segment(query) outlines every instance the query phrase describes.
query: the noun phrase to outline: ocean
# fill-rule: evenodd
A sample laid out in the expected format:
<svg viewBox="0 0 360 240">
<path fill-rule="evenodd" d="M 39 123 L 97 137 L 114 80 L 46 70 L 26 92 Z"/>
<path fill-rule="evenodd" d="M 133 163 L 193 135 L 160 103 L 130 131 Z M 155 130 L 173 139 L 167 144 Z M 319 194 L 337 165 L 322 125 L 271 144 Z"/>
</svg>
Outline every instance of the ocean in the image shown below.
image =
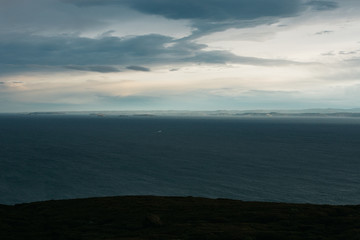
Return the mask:
<svg viewBox="0 0 360 240">
<path fill-rule="evenodd" d="M 0 115 L 0 204 L 13 204 L 45 200 L 130 195 L 197 196 L 213 198 L 228 198 L 249 201 L 261 201 L 330 204 L 342 205 L 347 204 L 360 204 L 360 118 L 272 118 L 178 117 L 144 116 L 120 116 L 104 117 L 81 115 Z"/>
</svg>

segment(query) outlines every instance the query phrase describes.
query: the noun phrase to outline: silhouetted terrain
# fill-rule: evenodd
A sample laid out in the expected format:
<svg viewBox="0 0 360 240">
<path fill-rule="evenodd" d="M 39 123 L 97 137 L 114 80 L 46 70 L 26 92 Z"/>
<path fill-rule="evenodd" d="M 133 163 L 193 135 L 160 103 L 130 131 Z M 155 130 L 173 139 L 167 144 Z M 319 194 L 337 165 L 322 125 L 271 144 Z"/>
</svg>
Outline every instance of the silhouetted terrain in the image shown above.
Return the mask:
<svg viewBox="0 0 360 240">
<path fill-rule="evenodd" d="M 344 109 L 330 109 L 314 109 L 292 110 L 228 110 L 206 111 L 189 111 L 169 110 L 157 111 L 153 110 L 147 111 L 71 111 L 49 112 L 30 112 L 25 114 L 35 116 L 58 115 L 87 115 L 101 117 L 155 117 L 153 116 L 162 117 L 226 117 L 273 117 L 286 118 L 290 117 L 309 118 L 360 118 L 360 108 Z M 21 115 L 26 113 L 18 114 L 16 115 Z"/>
<path fill-rule="evenodd" d="M 190 197 L 168 197 L 135 196 L 131 197 L 113 197 L 37 202 L 10 206 L 0 205 L 0 240 L 17 239 L 27 240 L 56 239 L 75 239 L 79 240 L 96 239 L 191 239 L 242 239 L 246 240 L 275 239 L 360 239 L 360 205 L 354 206 L 339 206 L 300 204 L 253 202 L 245 202 L 236 200 L 196 198 Z"/>
</svg>

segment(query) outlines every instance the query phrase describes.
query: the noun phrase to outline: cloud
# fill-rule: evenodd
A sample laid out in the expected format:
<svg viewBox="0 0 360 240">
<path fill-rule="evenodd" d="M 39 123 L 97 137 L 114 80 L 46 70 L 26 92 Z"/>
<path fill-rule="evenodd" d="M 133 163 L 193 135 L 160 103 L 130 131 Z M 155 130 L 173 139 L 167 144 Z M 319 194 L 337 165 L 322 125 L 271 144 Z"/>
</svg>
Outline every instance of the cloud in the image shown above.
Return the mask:
<svg viewBox="0 0 360 240">
<path fill-rule="evenodd" d="M 30 32 L 53 33 L 57 34 L 62 33 L 74 33 L 85 30 L 96 29 L 104 26 L 105 22 L 101 20 L 102 9 L 93 9 L 89 8 L 85 9 L 77 9 L 74 5 L 65 4 L 56 0 L 33 0 L 29 1 L 19 0 L 2 0 L 0 3 L 0 26 L 1 32 Z M 107 10 L 108 16 L 112 13 Z"/>
<path fill-rule="evenodd" d="M 320 55 L 327 56 L 334 56 L 338 54 L 339 55 L 355 55 L 359 53 L 360 53 L 360 50 L 354 50 L 350 51 L 339 51 L 336 53 L 335 51 L 331 51 L 324 53 L 323 53 Z M 350 61 L 354 59 L 349 59 L 346 61 Z"/>
<path fill-rule="evenodd" d="M 126 69 L 137 71 L 150 72 L 150 69 L 145 67 L 139 66 L 127 66 Z"/>
<path fill-rule="evenodd" d="M 0 82 L 0 84 L 5 84 L 5 82 Z"/>
<path fill-rule="evenodd" d="M 352 57 L 354 58 L 346 59 L 344 62 L 347 64 L 349 64 L 353 66 L 358 66 L 356 65 L 360 64 L 360 57 Z"/>
<path fill-rule="evenodd" d="M 273 66 L 286 65 L 297 64 L 301 64 L 301 63 L 293 61 L 277 59 L 268 59 L 252 57 L 248 57 L 238 56 L 229 52 L 225 51 L 203 51 L 192 57 L 186 58 L 185 57 L 185 61 L 190 62 L 209 63 L 218 64 L 235 63 L 249 65 Z"/>
<path fill-rule="evenodd" d="M 212 0 L 202 1 L 184 0 L 180 1 L 166 0 L 131 0 L 127 1 L 121 1 L 134 9 L 144 13 L 160 15 L 172 19 L 202 19 L 214 21 L 223 21 L 239 19 L 255 19 L 260 17 L 275 16 L 290 16 L 298 12 L 300 4 L 299 0 L 290 1 L 286 0 Z"/>
<path fill-rule="evenodd" d="M 245 94 L 252 95 L 261 95 L 265 96 L 278 95 L 276 96 L 283 95 L 291 95 L 301 93 L 298 91 L 277 91 L 261 90 L 249 90 L 245 92 Z"/>
<path fill-rule="evenodd" d="M 173 38 L 154 34 L 141 36 L 121 38 L 117 37 L 105 37 L 97 39 L 72 36 L 54 36 L 52 37 L 16 34 L 0 40 L 0 64 L 15 66 L 34 64 L 32 65 L 55 66 L 64 66 L 70 69 L 105 72 L 118 71 L 118 69 L 107 65 L 135 64 L 136 66 L 138 62 L 156 62 L 159 57 L 164 53 L 172 54 L 176 55 L 176 51 L 171 51 L 165 48 L 164 44 L 172 42 Z"/>
<path fill-rule="evenodd" d="M 231 28 L 239 28 L 255 26 L 261 24 L 270 24 L 277 21 L 279 18 L 295 16 L 306 9 L 307 5 L 304 5 L 302 0 L 210 0 L 203 1 L 185 0 L 180 1 L 166 0 L 109 0 L 105 1 L 99 0 L 62 0 L 63 2 L 75 4 L 80 7 L 99 6 L 104 6 L 111 5 L 119 8 L 126 7 L 133 9 L 144 14 L 161 16 L 168 19 L 179 20 L 189 20 L 194 31 L 190 38 L 196 38 L 209 33 L 221 31 Z"/>
<path fill-rule="evenodd" d="M 65 66 L 65 68 L 74 70 L 85 71 L 90 71 L 103 73 L 120 72 L 120 70 L 118 68 L 110 66 L 90 66 L 72 65 L 67 65 L 69 66 Z"/>
<path fill-rule="evenodd" d="M 316 32 L 315 35 L 321 35 L 333 33 L 333 31 L 325 30 L 324 31 Z"/>
<path fill-rule="evenodd" d="M 80 6 L 100 6 L 109 5 L 128 6 L 138 11 L 148 14 L 159 15 L 171 19 L 203 19 L 215 21 L 222 21 L 232 19 L 254 19 L 266 16 L 290 16 L 298 12 L 302 2 L 301 0 L 295 0 L 291 1 L 285 0 L 212 0 L 202 1 L 184 0 L 180 1 L 166 0 L 109 0 L 105 1 L 101 0 L 62 0 L 63 2 L 70 3 Z"/>
<path fill-rule="evenodd" d="M 227 51 L 209 51 L 206 44 L 200 44 L 186 40 L 177 40 L 167 36 L 153 34 L 140 36 L 130 37 L 104 37 L 96 39 L 72 36 L 55 36 L 51 37 L 28 35 L 15 35 L 0 39 L 0 67 L 2 66 L 9 71 L 28 71 L 32 69 L 42 69 L 48 71 L 64 68 L 83 71 L 90 71 L 106 73 L 121 71 L 115 66 L 130 66 L 126 68 L 138 71 L 149 71 L 151 70 L 140 66 L 145 65 L 159 65 L 175 63 L 177 64 L 192 63 L 203 63 L 216 64 L 235 63 L 255 65 L 272 65 L 299 64 L 291 61 L 238 56 Z M 12 66 L 11 68 L 5 66 Z"/>
<path fill-rule="evenodd" d="M 352 55 L 356 54 L 360 52 L 360 50 L 356 50 L 358 51 L 339 51 L 339 54 L 342 55 Z"/>
<path fill-rule="evenodd" d="M 61 0 L 64 2 L 74 4 L 80 7 L 99 6 L 111 6 L 121 8 L 127 7 L 144 14 L 161 16 L 168 19 L 179 20 L 189 20 L 194 32 L 188 39 L 192 39 L 197 38 L 209 33 L 223 31 L 230 28 L 239 28 L 250 27 L 262 24 L 271 24 L 279 20 L 280 18 L 296 16 L 310 7 L 316 11 L 332 10 L 338 7 L 337 3 L 332 1 L 318 0 L 307 1 L 302 0 L 212 0 L 201 1 L 187 0 L 178 1 L 170 0 L 109 0 L 105 1 L 101 0 Z"/>
<path fill-rule="evenodd" d="M 338 3 L 333 1 L 313 0 L 308 2 L 307 1 L 307 5 L 311 6 L 314 10 L 321 11 L 333 10 L 339 7 Z"/>
<path fill-rule="evenodd" d="M 194 29 L 191 35 L 188 36 L 183 39 L 190 40 L 191 40 L 199 38 L 203 36 L 208 35 L 215 32 L 220 32 L 233 28 L 250 28 L 265 24 L 268 25 L 276 23 L 279 20 L 276 18 L 258 18 L 260 19 L 246 20 L 234 20 L 213 22 L 211 21 L 199 19 L 192 22 L 192 26 Z"/>
<path fill-rule="evenodd" d="M 323 53 L 320 55 L 325 56 L 335 56 L 335 55 L 334 51 L 328 51 L 330 52 Z"/>
</svg>

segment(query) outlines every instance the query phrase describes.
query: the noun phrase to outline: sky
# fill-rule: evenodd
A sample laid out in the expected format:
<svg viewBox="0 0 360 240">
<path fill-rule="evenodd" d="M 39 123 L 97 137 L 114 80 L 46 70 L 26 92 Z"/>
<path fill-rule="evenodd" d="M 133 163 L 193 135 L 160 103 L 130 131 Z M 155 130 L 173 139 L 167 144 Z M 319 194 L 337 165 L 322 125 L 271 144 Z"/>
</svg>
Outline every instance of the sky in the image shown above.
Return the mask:
<svg viewBox="0 0 360 240">
<path fill-rule="evenodd" d="M 343 108 L 359 108 L 360 98 L 360 1 L 356 0 L 148 0 L 0 0 L 0 112 L 62 111 L 155 110 L 224 110 L 275 109 Z"/>
</svg>

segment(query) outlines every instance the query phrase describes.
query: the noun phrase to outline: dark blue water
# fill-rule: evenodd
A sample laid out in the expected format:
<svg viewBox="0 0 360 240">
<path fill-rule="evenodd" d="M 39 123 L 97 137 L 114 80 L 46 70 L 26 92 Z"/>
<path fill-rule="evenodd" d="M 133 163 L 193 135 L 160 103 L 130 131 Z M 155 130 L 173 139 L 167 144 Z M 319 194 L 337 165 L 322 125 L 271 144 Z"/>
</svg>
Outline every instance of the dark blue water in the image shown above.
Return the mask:
<svg viewBox="0 0 360 240">
<path fill-rule="evenodd" d="M 160 195 L 201 196 L 215 198 L 230 198 L 243 200 L 340 204 L 360 204 L 360 119 L 249 119 L 137 117 L 113 117 L 105 118 L 86 116 L 26 116 L 4 115 L 0 117 L 0 204 L 10 204 L 42 200 L 117 195 Z"/>
</svg>

